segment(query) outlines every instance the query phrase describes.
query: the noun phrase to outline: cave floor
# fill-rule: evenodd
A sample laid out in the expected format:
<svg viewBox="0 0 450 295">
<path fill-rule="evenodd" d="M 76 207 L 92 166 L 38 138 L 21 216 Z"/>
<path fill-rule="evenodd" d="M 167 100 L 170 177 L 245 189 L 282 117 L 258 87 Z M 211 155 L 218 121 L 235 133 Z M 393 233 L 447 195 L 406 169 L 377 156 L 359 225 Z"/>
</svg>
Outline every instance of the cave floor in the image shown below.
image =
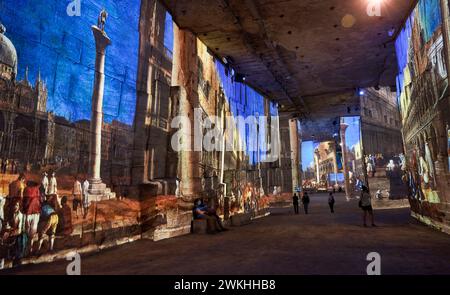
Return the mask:
<svg viewBox="0 0 450 295">
<path fill-rule="evenodd" d="M 81 273 L 89 275 L 94 274 L 170 274 L 174 275 L 217 274 L 243 275 L 248 274 L 264 275 L 281 274 L 365 274 L 368 263 L 366 257 L 369 252 L 378 252 L 381 256 L 381 274 L 450 274 L 450 236 L 437 231 L 419 223 L 410 216 L 408 208 L 375 210 L 375 221 L 378 227 L 362 227 L 361 213 L 356 200 L 347 202 L 343 195 L 336 194 L 335 215 L 329 212 L 326 194 L 311 194 L 310 215 L 294 215 L 292 208 L 272 208 L 270 216 L 255 220 L 251 224 L 240 227 L 232 227 L 229 231 L 215 235 L 189 235 L 157 242 L 142 240 L 93 254 L 89 254 L 81 257 Z M 28 265 L 3 271 L 4 274 L 65 274 L 68 261 L 58 261 L 50 264 Z"/>
</svg>

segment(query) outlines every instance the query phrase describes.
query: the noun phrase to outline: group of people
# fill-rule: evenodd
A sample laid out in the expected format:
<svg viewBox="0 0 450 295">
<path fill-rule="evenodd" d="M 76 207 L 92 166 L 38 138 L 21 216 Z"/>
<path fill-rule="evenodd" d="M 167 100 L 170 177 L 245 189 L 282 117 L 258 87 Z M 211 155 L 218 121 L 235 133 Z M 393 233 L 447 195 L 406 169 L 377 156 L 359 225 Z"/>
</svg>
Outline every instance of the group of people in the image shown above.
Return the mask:
<svg viewBox="0 0 450 295">
<path fill-rule="evenodd" d="M 309 196 L 307 192 L 305 192 L 302 197 L 301 199 L 303 206 L 305 214 L 308 214 L 308 211 L 310 200 Z M 299 203 L 300 199 L 296 192 L 293 196 L 293 202 L 294 212 L 295 214 L 299 214 Z"/>
<path fill-rule="evenodd" d="M 374 219 L 373 210 L 370 193 L 368 187 L 362 184 L 361 189 L 361 194 L 360 198 L 359 205 L 363 212 L 363 226 L 367 228 L 367 218 L 369 218 L 371 222 L 371 225 L 375 227 Z M 308 210 L 310 201 L 310 198 L 307 192 L 304 193 L 301 199 L 304 208 L 305 214 L 308 214 Z M 329 207 L 331 213 L 335 213 L 334 209 L 335 201 L 334 193 L 329 191 L 328 202 Z M 293 196 L 293 205 L 295 214 L 299 214 L 299 203 L 300 199 L 296 192 Z"/>
<path fill-rule="evenodd" d="M 305 214 L 307 215 L 309 211 L 310 198 L 307 192 L 304 192 L 304 193 L 301 199 L 303 206 Z M 293 202 L 294 212 L 295 214 L 299 214 L 299 203 L 300 199 L 296 192 L 293 196 Z M 329 194 L 328 203 L 331 213 L 334 213 L 334 208 L 335 200 L 334 195 L 331 191 Z"/>
<path fill-rule="evenodd" d="M 19 169 L 19 163 L 17 160 L 11 159 L 6 159 L 0 158 L 0 170 L 2 174 L 16 174 Z"/>
<path fill-rule="evenodd" d="M 377 154 L 370 154 L 365 156 L 365 162 L 368 176 L 371 177 L 375 177 L 377 167 L 379 167 L 383 165 L 384 163 L 384 158 L 383 154 L 379 153 Z"/>
<path fill-rule="evenodd" d="M 50 176 L 45 172 L 42 177 L 40 184 L 30 180 L 27 180 L 24 174 L 20 174 L 18 178 L 9 185 L 9 192 L 7 197 L 0 197 L 0 243 L 2 251 L 6 251 L 3 256 L 16 260 L 32 254 L 41 253 L 41 248 L 47 236 L 49 244 L 48 249 L 53 252 L 56 234 L 64 236 L 70 235 L 73 231 L 72 220 L 72 212 L 75 212 L 77 219 L 80 215 L 85 219 L 89 208 L 89 196 L 88 194 L 89 182 L 85 179 L 82 184 L 78 178 L 75 180 L 72 192 L 73 196 L 72 208 L 69 205 L 69 196 L 64 196 L 60 197 L 58 194 L 58 185 L 55 171 Z M 36 250 L 35 244 L 36 240 L 38 245 Z"/>
<path fill-rule="evenodd" d="M 6 251 L 4 256 L 16 260 L 36 253 L 40 253 L 45 237 L 48 237 L 50 251 L 54 251 L 54 244 L 57 230 L 66 235 L 72 234 L 72 223 L 71 210 L 67 203 L 67 197 L 63 197 L 59 200 L 54 187 L 52 187 L 54 174 L 46 187 L 33 181 L 27 181 L 24 174 L 20 174 L 17 180 L 13 181 L 9 186 L 9 193 L 7 197 L 3 199 L 0 209 L 2 217 L 0 231 L 0 238 L 2 249 Z M 38 244 L 37 249 L 34 247 L 36 240 Z"/>
</svg>

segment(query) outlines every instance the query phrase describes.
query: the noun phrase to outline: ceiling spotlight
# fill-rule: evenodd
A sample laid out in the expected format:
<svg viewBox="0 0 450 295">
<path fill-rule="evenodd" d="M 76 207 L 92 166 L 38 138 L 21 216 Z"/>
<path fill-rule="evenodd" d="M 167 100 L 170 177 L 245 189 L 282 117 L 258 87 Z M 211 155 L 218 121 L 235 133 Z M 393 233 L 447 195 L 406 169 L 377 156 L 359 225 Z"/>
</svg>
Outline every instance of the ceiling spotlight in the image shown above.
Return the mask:
<svg viewBox="0 0 450 295">
<path fill-rule="evenodd" d="M 394 27 L 392 29 L 388 31 L 388 33 L 389 37 L 393 37 L 395 33 L 395 31 L 396 31 Z"/>
<path fill-rule="evenodd" d="M 365 95 L 365 91 L 361 89 L 360 89 L 358 93 L 359 93 L 359 96 L 364 96 Z"/>
<path fill-rule="evenodd" d="M 241 83 L 245 82 L 246 78 L 244 74 L 236 73 L 235 76 L 235 82 L 239 82 Z"/>
</svg>

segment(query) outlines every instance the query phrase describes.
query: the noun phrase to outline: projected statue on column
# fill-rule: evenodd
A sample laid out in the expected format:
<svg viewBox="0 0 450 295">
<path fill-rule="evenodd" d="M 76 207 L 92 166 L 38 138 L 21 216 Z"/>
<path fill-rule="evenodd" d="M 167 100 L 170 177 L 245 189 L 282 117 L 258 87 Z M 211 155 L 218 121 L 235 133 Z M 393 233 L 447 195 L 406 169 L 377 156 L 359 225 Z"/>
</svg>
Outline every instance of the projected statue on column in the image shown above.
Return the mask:
<svg viewBox="0 0 450 295">
<path fill-rule="evenodd" d="M 101 144 L 103 117 L 103 101 L 105 76 L 104 72 L 105 62 L 105 55 L 106 49 L 111 43 L 111 42 L 105 31 L 105 26 L 108 13 L 103 9 L 98 18 L 98 26 L 93 26 L 91 27 L 95 40 L 96 50 L 95 75 L 92 99 L 92 107 L 90 133 L 90 146 L 89 169 L 89 194 L 95 196 L 96 200 L 112 197 L 110 192 L 102 181 L 100 173 L 101 165 Z"/>
</svg>

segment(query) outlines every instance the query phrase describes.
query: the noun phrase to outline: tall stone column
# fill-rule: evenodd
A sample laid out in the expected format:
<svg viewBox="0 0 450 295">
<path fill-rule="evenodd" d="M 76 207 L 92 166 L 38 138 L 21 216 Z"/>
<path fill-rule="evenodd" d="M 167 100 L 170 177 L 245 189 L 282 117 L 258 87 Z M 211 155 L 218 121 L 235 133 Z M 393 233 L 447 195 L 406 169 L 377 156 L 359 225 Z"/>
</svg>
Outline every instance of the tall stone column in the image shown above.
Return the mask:
<svg viewBox="0 0 450 295">
<path fill-rule="evenodd" d="M 89 193 L 93 195 L 102 195 L 105 191 L 106 185 L 102 183 L 100 174 L 101 162 L 101 136 L 103 120 L 103 113 L 102 109 L 103 105 L 104 88 L 105 74 L 104 76 L 105 56 L 106 48 L 112 43 L 105 32 L 96 26 L 92 26 L 92 31 L 95 39 L 96 49 L 95 76 L 92 100 L 92 107 L 90 131 L 90 147 L 89 170 L 89 180 L 90 186 Z"/>
<path fill-rule="evenodd" d="M 303 171 L 302 152 L 302 139 L 301 134 L 298 133 L 298 168 L 298 181 L 300 189 L 303 191 L 302 184 L 303 186 Z"/>
<path fill-rule="evenodd" d="M 314 153 L 314 158 L 316 173 L 316 180 L 318 186 L 320 183 L 320 167 L 319 163 L 320 159 L 320 155 L 318 150 L 315 150 Z"/>
<path fill-rule="evenodd" d="M 131 172 L 131 181 L 133 185 L 149 184 L 150 180 L 150 167 L 151 161 L 150 152 L 150 148 L 152 144 L 150 136 L 151 131 L 151 109 L 156 90 L 155 83 L 158 71 L 160 70 L 158 65 L 162 63 L 164 38 L 165 20 L 165 16 L 166 10 L 159 1 L 153 0 L 141 1 L 141 6 L 139 28 L 139 53 L 137 83 L 137 95 L 134 125 L 133 162 Z M 158 155 L 162 157 L 166 155 Z"/>
<path fill-rule="evenodd" d="M 172 79 L 172 86 L 176 86 L 180 87 L 179 107 L 179 114 L 188 118 L 190 125 L 190 132 L 183 134 L 182 140 L 191 144 L 187 146 L 179 154 L 179 174 L 181 181 L 181 192 L 182 196 L 187 202 L 198 197 L 202 189 L 201 182 L 201 172 L 200 168 L 201 152 L 194 150 L 194 131 L 195 125 L 194 108 L 199 107 L 198 86 L 198 68 L 197 45 L 197 38 L 192 32 L 180 29 L 174 23 L 174 45 L 173 56 Z"/>
<path fill-rule="evenodd" d="M 291 156 L 292 186 L 294 192 L 297 187 L 299 187 L 299 144 L 297 119 L 290 119 L 289 122 L 290 147 L 291 151 Z"/>
<path fill-rule="evenodd" d="M 341 123 L 340 128 L 341 141 L 342 151 L 342 156 L 343 166 L 345 185 L 345 191 L 347 199 L 349 199 L 351 195 L 350 189 L 349 172 L 347 160 L 348 160 L 347 150 L 345 133 L 349 125 L 345 123 Z"/>
<path fill-rule="evenodd" d="M 447 65 L 447 68 L 450 67 L 450 31 L 449 33 L 450 27 L 450 16 L 449 5 L 448 0 L 440 0 L 440 6 L 442 14 L 442 20 L 443 26 L 442 31 L 444 39 L 445 56 L 445 60 Z M 448 74 L 449 83 L 450 81 L 450 74 Z"/>
</svg>

